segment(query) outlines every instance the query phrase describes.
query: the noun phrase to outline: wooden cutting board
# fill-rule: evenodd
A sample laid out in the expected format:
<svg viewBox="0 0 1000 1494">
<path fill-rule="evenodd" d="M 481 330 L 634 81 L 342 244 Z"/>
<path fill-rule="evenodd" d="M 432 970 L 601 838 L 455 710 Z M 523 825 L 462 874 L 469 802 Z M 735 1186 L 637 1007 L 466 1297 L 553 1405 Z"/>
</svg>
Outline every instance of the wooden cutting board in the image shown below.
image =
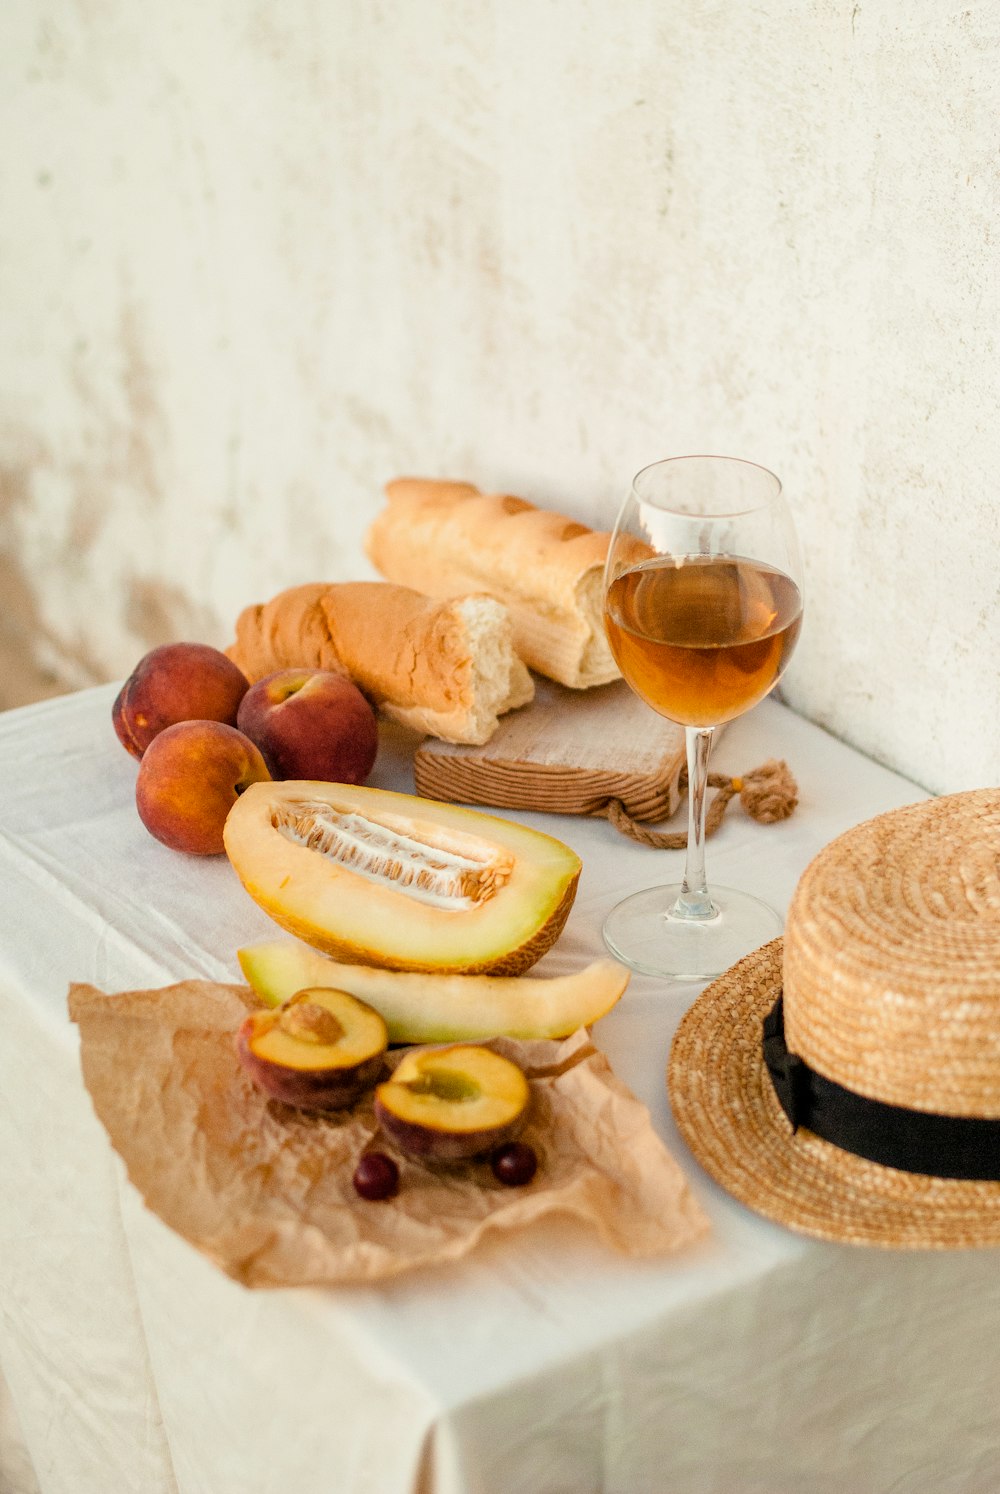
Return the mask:
<svg viewBox="0 0 1000 1494">
<path fill-rule="evenodd" d="M 610 799 L 619 799 L 634 820 L 651 821 L 667 818 L 676 810 L 680 796 L 678 781 L 686 760 L 684 730 L 660 717 L 621 681 L 579 692 L 536 677 L 536 696 L 532 704 L 505 716 L 490 741 L 482 746 L 463 746 L 427 738 L 416 751 L 414 763 L 416 791 L 425 797 L 494 807 L 589 815 L 602 814 Z"/>
</svg>

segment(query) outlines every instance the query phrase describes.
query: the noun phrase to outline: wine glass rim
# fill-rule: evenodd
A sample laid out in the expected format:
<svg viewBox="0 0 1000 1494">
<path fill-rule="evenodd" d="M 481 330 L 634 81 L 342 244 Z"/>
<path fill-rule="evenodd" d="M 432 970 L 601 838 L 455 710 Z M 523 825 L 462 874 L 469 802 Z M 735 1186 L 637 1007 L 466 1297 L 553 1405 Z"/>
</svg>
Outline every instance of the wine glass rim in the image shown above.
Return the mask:
<svg viewBox="0 0 1000 1494">
<path fill-rule="evenodd" d="M 666 513 L 685 513 L 686 511 L 669 504 L 657 503 L 655 499 L 643 495 L 639 488 L 640 479 L 655 469 L 677 464 L 701 462 L 712 462 L 753 469 L 770 480 L 774 487 L 773 493 L 765 500 L 729 510 L 721 508 L 712 512 L 712 517 L 725 518 L 735 517 L 756 511 L 775 501 L 783 492 L 781 481 L 774 472 L 761 464 L 748 459 L 707 452 L 663 458 L 647 464 L 636 473 L 632 480 L 631 490 L 639 503 L 649 503 Z"/>
</svg>

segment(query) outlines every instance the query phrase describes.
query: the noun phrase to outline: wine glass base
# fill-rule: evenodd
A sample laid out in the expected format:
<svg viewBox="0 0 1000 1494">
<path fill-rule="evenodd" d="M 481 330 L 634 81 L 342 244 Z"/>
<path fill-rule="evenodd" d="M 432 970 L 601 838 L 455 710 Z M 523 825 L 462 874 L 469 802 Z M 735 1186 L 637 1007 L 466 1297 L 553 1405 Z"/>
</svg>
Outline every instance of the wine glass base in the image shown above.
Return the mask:
<svg viewBox="0 0 1000 1494">
<path fill-rule="evenodd" d="M 708 919 L 681 919 L 670 912 L 682 890 L 679 884 L 651 888 L 629 896 L 609 913 L 603 928 L 604 943 L 615 958 L 638 972 L 683 981 L 709 980 L 721 974 L 742 957 L 782 933 L 783 919 L 769 905 L 746 893 L 731 888 L 712 886 L 709 893 L 719 913 Z"/>
</svg>

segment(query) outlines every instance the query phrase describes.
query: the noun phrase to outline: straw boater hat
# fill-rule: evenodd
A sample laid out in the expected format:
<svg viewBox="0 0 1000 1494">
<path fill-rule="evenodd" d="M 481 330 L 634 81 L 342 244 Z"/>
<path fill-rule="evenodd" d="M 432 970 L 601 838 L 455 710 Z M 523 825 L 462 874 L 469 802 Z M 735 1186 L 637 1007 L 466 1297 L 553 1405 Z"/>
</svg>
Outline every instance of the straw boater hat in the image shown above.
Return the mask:
<svg viewBox="0 0 1000 1494">
<path fill-rule="evenodd" d="M 1000 1245 L 1000 788 L 950 795 L 883 814 L 838 837 L 815 858 L 800 881 L 789 912 L 785 936 L 749 955 L 706 989 L 681 1022 L 671 1051 L 668 1082 L 676 1123 L 696 1158 L 718 1183 L 748 1207 L 806 1234 L 843 1242 L 912 1249 Z"/>
</svg>

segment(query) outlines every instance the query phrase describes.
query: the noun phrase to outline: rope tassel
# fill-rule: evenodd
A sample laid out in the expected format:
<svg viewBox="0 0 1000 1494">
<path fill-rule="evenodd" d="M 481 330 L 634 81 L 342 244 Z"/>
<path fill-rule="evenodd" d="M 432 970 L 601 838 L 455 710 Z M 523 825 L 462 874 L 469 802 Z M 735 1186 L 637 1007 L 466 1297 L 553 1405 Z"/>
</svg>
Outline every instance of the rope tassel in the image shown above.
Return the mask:
<svg viewBox="0 0 1000 1494">
<path fill-rule="evenodd" d="M 743 808 L 750 817 L 764 825 L 787 819 L 798 805 L 798 786 L 788 766 L 783 760 L 771 759 L 744 775 L 734 777 L 713 773 L 708 774 L 708 785 L 717 791 L 706 811 L 705 836 L 710 836 L 719 828 L 729 802 L 738 795 Z M 687 844 L 687 830 L 675 832 L 658 831 L 636 821 L 628 812 L 620 799 L 608 800 L 605 813 L 616 829 L 639 843 L 658 849 L 684 849 Z M 682 791 L 688 786 L 686 768 L 679 780 Z"/>
</svg>

